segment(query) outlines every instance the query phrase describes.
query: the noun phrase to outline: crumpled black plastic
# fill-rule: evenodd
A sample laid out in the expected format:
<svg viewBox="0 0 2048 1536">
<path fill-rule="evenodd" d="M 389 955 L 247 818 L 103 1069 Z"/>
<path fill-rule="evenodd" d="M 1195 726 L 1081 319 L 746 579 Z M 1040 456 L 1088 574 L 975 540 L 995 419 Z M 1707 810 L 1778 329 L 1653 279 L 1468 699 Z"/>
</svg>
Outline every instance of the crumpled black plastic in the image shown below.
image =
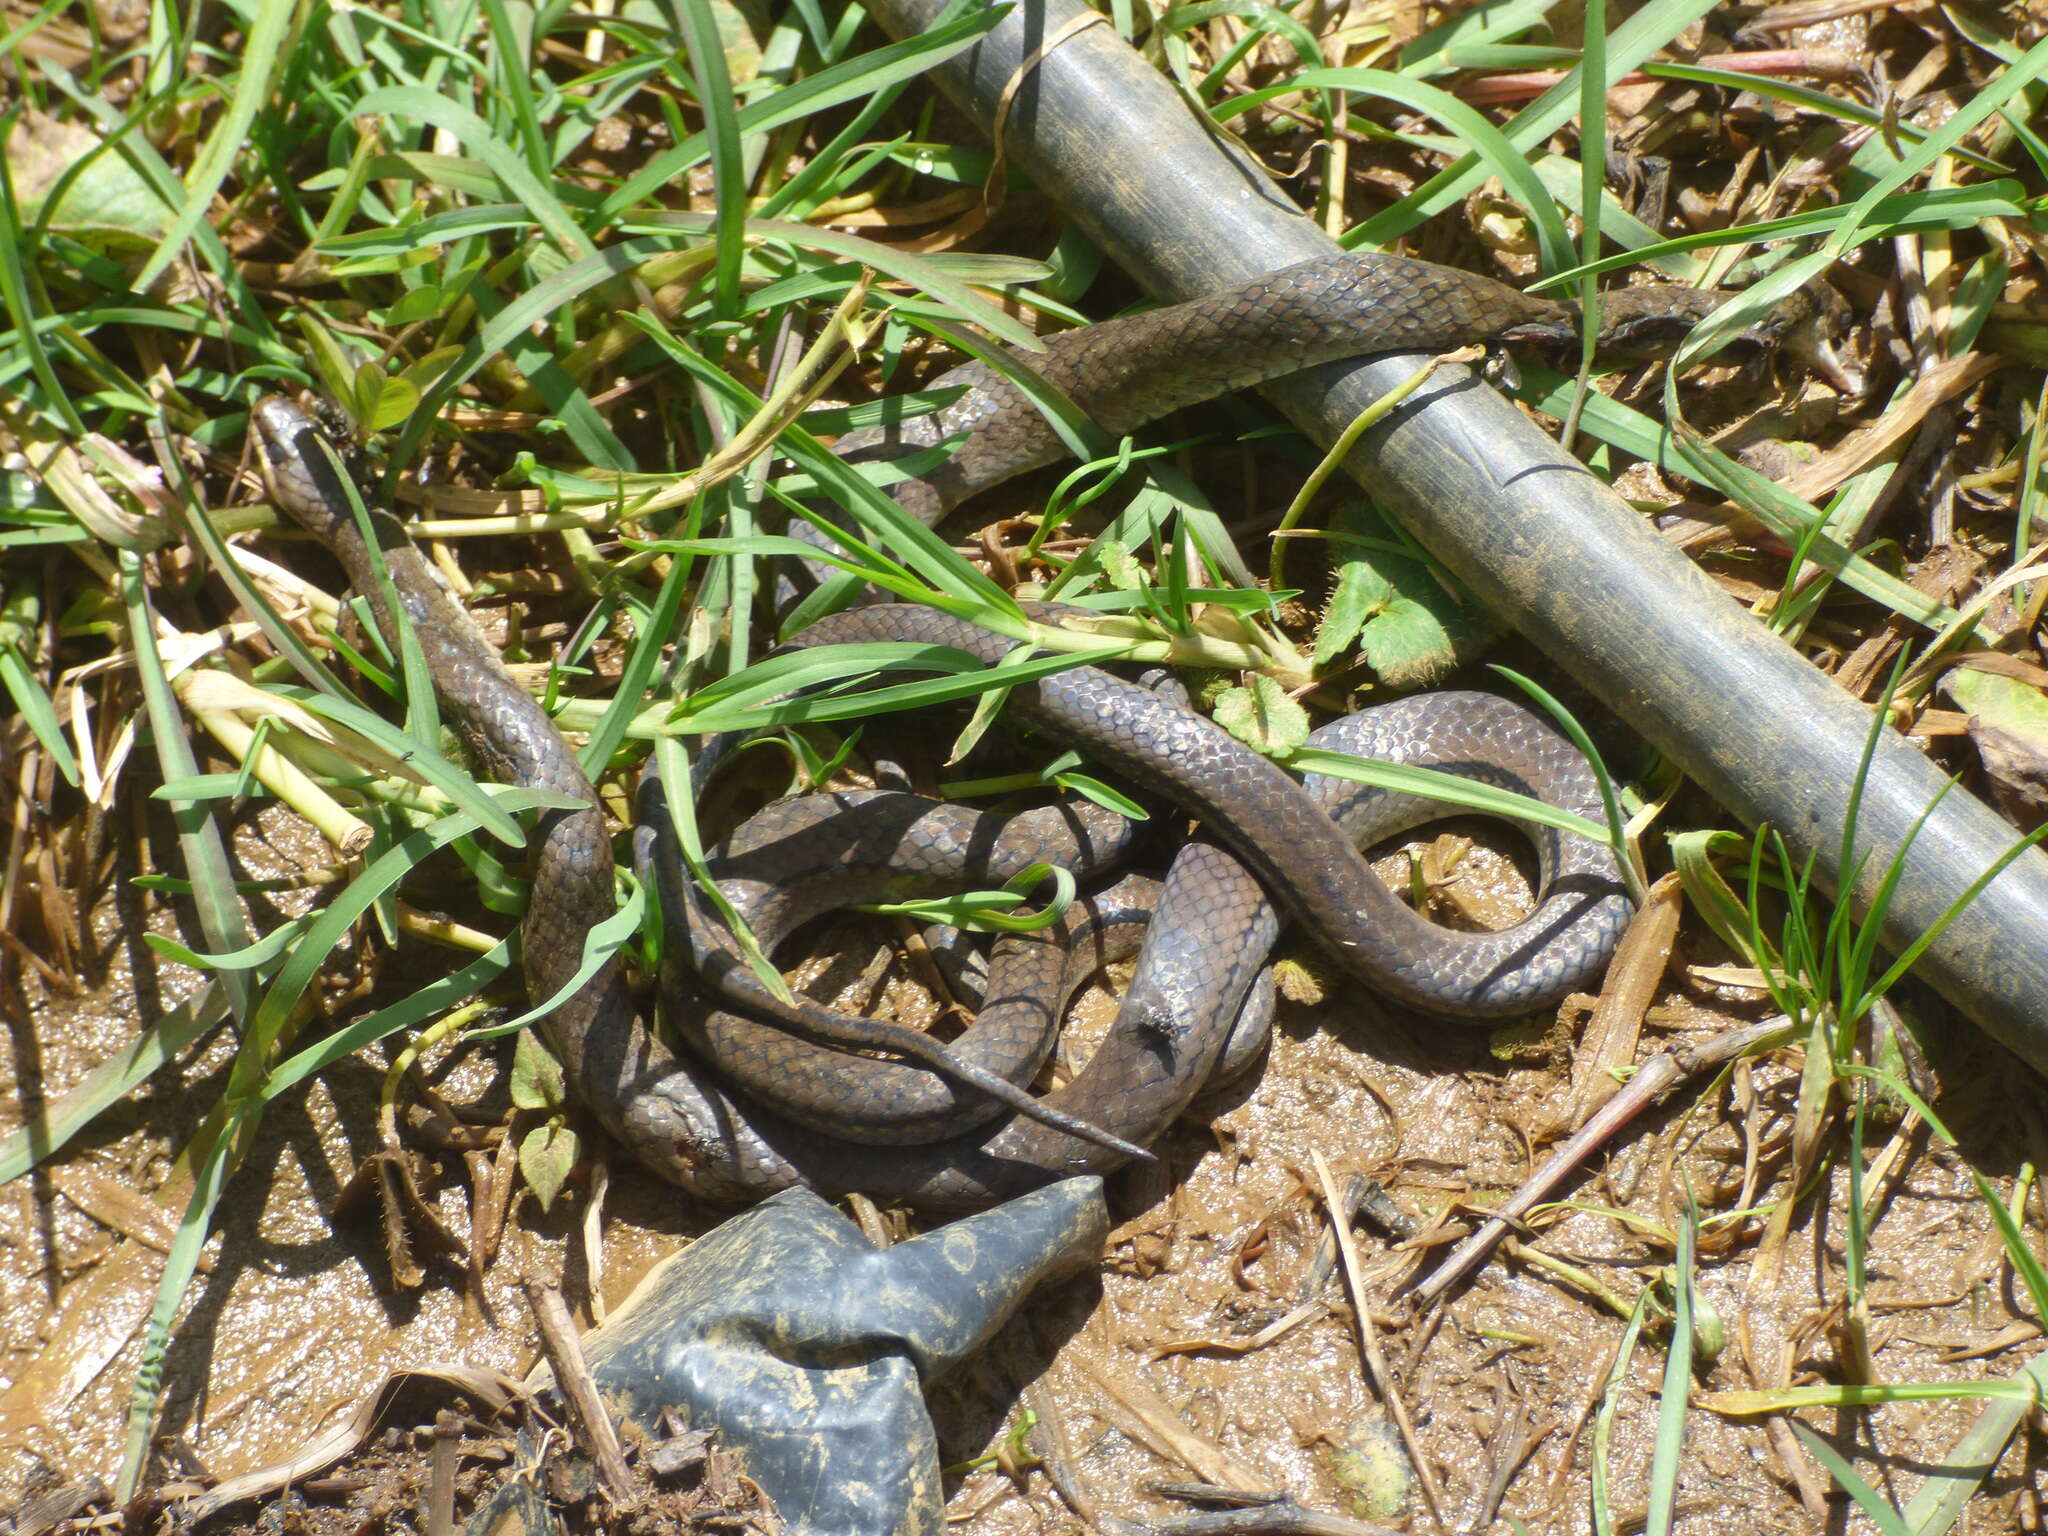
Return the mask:
<svg viewBox="0 0 2048 1536">
<path fill-rule="evenodd" d="M 1098 1257 L 1109 1225 L 1099 1179 L 1075 1177 L 881 1251 L 838 1208 L 805 1189 L 788 1190 L 731 1219 L 657 1266 L 582 1347 L 607 1404 L 651 1434 L 663 1408 L 681 1409 L 694 1429 L 713 1428 L 773 1500 L 795 1536 L 939 1536 L 944 1522 L 938 1449 L 921 1386 L 986 1343 L 1035 1285 L 1080 1267 Z"/>
</svg>

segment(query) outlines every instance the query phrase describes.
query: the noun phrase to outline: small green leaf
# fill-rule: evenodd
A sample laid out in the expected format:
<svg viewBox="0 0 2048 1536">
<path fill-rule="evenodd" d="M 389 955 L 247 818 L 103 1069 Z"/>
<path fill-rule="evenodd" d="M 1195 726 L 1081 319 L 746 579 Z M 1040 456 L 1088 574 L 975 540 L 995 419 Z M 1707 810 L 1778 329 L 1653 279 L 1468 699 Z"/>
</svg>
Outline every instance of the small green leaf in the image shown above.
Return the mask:
<svg viewBox="0 0 2048 1536">
<path fill-rule="evenodd" d="M 1059 786 L 1080 795 L 1105 808 L 1135 821 L 1149 820 L 1149 814 L 1143 806 L 1125 794 L 1091 775 L 1070 771 L 1062 771 L 1054 775 L 1054 782 Z"/>
<path fill-rule="evenodd" d="M 562 1108 L 565 1097 L 564 1077 L 559 1064 L 532 1030 L 518 1034 L 510 1082 L 512 1103 L 519 1109 L 554 1112 Z"/>
<path fill-rule="evenodd" d="M 396 327 L 434 318 L 442 312 L 449 301 L 438 285 L 428 284 L 404 293 L 384 311 L 384 324 Z"/>
<path fill-rule="evenodd" d="M 312 923 L 310 916 L 289 920 L 262 937 L 231 952 L 220 954 L 209 954 L 196 951 L 169 938 L 152 933 L 142 935 L 145 944 L 159 954 L 176 962 L 204 971 L 255 971 L 267 966 L 294 943 Z"/>
<path fill-rule="evenodd" d="M 1220 698 L 1215 711 L 1215 721 L 1244 743 L 1269 756 L 1289 753 L 1304 745 L 1311 725 L 1306 711 L 1279 684 L 1263 674 L 1253 674 L 1250 687 L 1229 688 Z"/>
<path fill-rule="evenodd" d="M 300 310 L 295 317 L 300 331 L 308 344 L 314 371 L 321 391 L 334 400 L 345 401 L 353 398 L 352 382 L 354 366 L 344 345 L 310 311 Z"/>
<path fill-rule="evenodd" d="M 462 348 L 449 346 L 432 350 L 404 368 L 398 376 L 417 391 L 423 393 L 434 385 L 444 373 L 458 362 L 462 355 Z"/>
<path fill-rule="evenodd" d="M 1760 956 L 1750 942 L 1747 911 L 1714 863 L 1716 857 L 1747 857 L 1751 846 L 1746 838 L 1727 830 L 1693 831 L 1670 834 L 1666 842 L 1687 898 L 1716 934 L 1750 965 L 1760 967 L 1775 961 L 1776 956 Z"/>
<path fill-rule="evenodd" d="M 974 890 L 943 897 L 857 905 L 856 910 L 905 916 L 921 923 L 937 922 L 978 931 L 997 933 L 1025 933 L 1046 930 L 1062 919 L 1076 896 L 1077 885 L 1070 870 L 1039 861 L 1012 877 L 1001 890 Z M 1033 910 L 1027 904 L 1031 889 L 1049 877 L 1054 881 L 1054 892 L 1044 906 Z"/>
<path fill-rule="evenodd" d="M 1391 687 L 1435 686 L 1459 664 L 1461 643 L 1475 634 L 1475 628 L 1446 595 L 1438 593 L 1435 602 L 1398 595 L 1365 625 L 1360 636 L 1360 650 L 1377 675 Z"/>
<path fill-rule="evenodd" d="M 1952 670 L 1944 677 L 1944 685 L 1961 709 L 1989 725 L 2027 739 L 2037 750 L 2048 754 L 2048 701 L 2039 688 L 2006 676 L 1963 665 Z"/>
<path fill-rule="evenodd" d="M 243 777 L 238 771 L 184 776 L 163 783 L 151 792 L 152 799 L 198 801 L 236 797 L 243 793 Z"/>
<path fill-rule="evenodd" d="M 1970 714 L 1969 730 L 1994 793 L 1994 802 L 2022 828 L 2036 825 L 2048 816 L 2048 699 L 2037 685 L 1962 665 L 1947 673 L 1943 683 L 1961 708 Z"/>
<path fill-rule="evenodd" d="M 12 698 L 20 715 L 68 782 L 75 786 L 81 782 L 77 762 L 71 751 L 54 703 L 25 655 L 12 641 L 0 641 L 0 683 Z"/>
<path fill-rule="evenodd" d="M 1360 654 L 1382 680 L 1397 689 L 1432 686 L 1479 649 L 1498 627 L 1486 614 L 1466 604 L 1416 546 L 1367 503 L 1352 500 L 1340 507 L 1330 537 L 1343 551 L 1336 585 L 1317 638 L 1314 661 L 1319 670 L 1337 663 L 1354 639 Z"/>
<path fill-rule="evenodd" d="M 1817 1434 L 1795 1419 L 1787 1419 L 1788 1425 L 1808 1451 L 1823 1464 L 1834 1479 L 1885 1536 L 1910 1536 L 1909 1527 L 1895 1506 L 1857 1474 L 1847 1460 Z"/>
<path fill-rule="evenodd" d="M 522 1175 L 545 1213 L 559 1193 L 580 1154 L 580 1144 L 577 1135 L 564 1125 L 552 1120 L 528 1132 L 520 1143 L 519 1160 Z"/>
<path fill-rule="evenodd" d="M 52 230 L 130 247 L 155 241 L 167 228 L 171 209 L 122 154 L 108 150 L 104 140 L 90 129 L 30 110 L 14 122 L 5 142 L 5 155 L 24 223 L 39 220 Z M 44 206 L 53 191 L 60 199 L 54 209 Z M 81 161 L 87 161 L 83 169 L 71 174 Z"/>
<path fill-rule="evenodd" d="M 1136 591 L 1147 584 L 1147 575 L 1144 568 L 1127 547 L 1118 541 L 1105 539 L 1096 541 L 1094 549 L 1102 571 L 1113 589 L 1123 591 Z"/>
<path fill-rule="evenodd" d="M 417 406 L 420 398 L 420 390 L 407 379 L 390 377 L 380 364 L 366 362 L 357 370 L 355 383 L 356 417 L 363 429 L 370 433 L 386 430 L 406 420 Z"/>
<path fill-rule="evenodd" d="M 1393 594 L 1386 581 L 1365 559 L 1351 558 L 1342 561 L 1337 579 L 1317 631 L 1312 663 L 1319 673 L 1345 653 L 1369 619 L 1382 610 Z"/>
<path fill-rule="evenodd" d="M 1728 1331 L 1726 1323 L 1719 1311 L 1705 1295 L 1694 1294 L 1693 1347 L 1696 1360 L 1701 1369 L 1710 1369 L 1726 1347 Z"/>
</svg>

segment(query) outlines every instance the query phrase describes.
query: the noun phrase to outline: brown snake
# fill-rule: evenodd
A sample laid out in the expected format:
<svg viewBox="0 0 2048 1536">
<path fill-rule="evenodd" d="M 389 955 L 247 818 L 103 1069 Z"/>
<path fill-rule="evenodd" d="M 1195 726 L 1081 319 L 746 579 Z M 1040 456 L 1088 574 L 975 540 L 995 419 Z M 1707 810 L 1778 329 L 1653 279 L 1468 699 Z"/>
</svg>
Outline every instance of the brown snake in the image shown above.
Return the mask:
<svg viewBox="0 0 2048 1536">
<path fill-rule="evenodd" d="M 1035 1112 L 1068 1115 L 1059 1129 L 1014 1113 L 995 1125 L 924 1146 L 853 1146 L 729 1096 L 700 1068 L 671 1052 L 638 1018 L 615 960 L 544 1022 L 579 1097 L 651 1169 L 710 1198 L 742 1199 L 798 1181 L 936 1205 L 974 1204 L 1065 1173 L 1113 1167 L 1130 1149 L 1076 1138 L 1077 1121 L 1140 1144 L 1154 1138 L 1206 1080 L 1277 923 L 1261 883 L 1297 911 L 1349 969 L 1406 1001 L 1439 1012 L 1489 1018 L 1540 1007 L 1598 972 L 1627 915 L 1609 854 L 1576 838 L 1538 836 L 1549 887 L 1533 917 L 1505 933 L 1445 938 L 1386 892 L 1338 828 L 1367 796 L 1352 784 L 1309 791 L 1193 713 L 1092 669 L 1073 669 L 1013 694 L 1012 711 L 1197 812 L 1224 848 L 1190 844 L 1168 889 L 1169 932 L 1198 934 L 1193 961 L 1145 961 L 1118 1024 L 1081 1077 Z M 1305 264 L 1212 297 L 1050 337 L 1025 363 L 1118 433 L 1199 399 L 1340 357 L 1569 334 L 1571 310 L 1472 274 L 1393 257 L 1345 256 Z M 551 997 L 576 970 L 590 929 L 614 911 L 612 853 L 592 787 L 545 713 L 512 680 L 389 520 L 383 556 L 445 706 L 492 776 L 581 798 L 589 810 L 551 813 L 540 823 L 522 944 L 529 993 Z M 976 491 L 1063 453 L 1037 409 L 997 371 L 975 362 L 937 381 L 969 387 L 961 401 L 889 432 L 850 434 L 834 450 L 851 459 L 894 458 L 966 434 L 946 461 L 891 491 L 927 522 Z M 720 1046 L 722 1069 L 772 1096 L 778 1083 L 806 1077 L 818 1091 L 796 1112 L 836 1130 L 833 1085 L 858 1079 L 887 1112 L 897 1096 L 922 1095 L 917 1107 L 880 1121 L 938 1135 L 1000 1107 L 912 1065 L 848 1056 L 790 1036 L 790 1028 L 844 1041 L 808 1003 L 761 1026 L 739 1017 L 740 1044 Z M 1422 754 L 1599 815 L 1584 762 L 1528 711 L 1483 694 L 1403 700 L 1393 736 L 1412 738 Z M 381 590 L 352 518 L 317 484 L 298 409 L 271 398 L 253 412 L 276 499 L 335 551 L 360 591 Z M 929 611 L 881 608 L 845 613 L 806 632 L 800 643 L 897 637 L 948 645 L 994 660 L 1013 644 Z M 672 836 L 658 777 L 648 775 L 635 838 L 643 873 L 672 917 L 695 902 L 662 846 Z M 703 1044 L 701 983 L 681 974 L 681 954 L 719 969 L 720 942 L 699 913 L 690 930 L 671 929 L 663 992 Z M 1098 919 L 1071 924 L 1059 985 L 1068 991 L 1099 962 L 1104 934 L 1129 928 L 1142 902 L 1114 898 Z M 1428 814 L 1411 804 L 1360 811 L 1383 836 Z M 767 994 L 727 957 L 718 985 L 756 1005 Z M 987 1082 L 932 1046 L 918 1055 L 993 1093 Z M 904 1051 L 899 1035 L 880 1026 L 856 1045 Z M 1782 329 L 1809 317 L 1795 305 L 1780 312 Z M 858 843 L 862 812 L 847 809 Z"/>
</svg>

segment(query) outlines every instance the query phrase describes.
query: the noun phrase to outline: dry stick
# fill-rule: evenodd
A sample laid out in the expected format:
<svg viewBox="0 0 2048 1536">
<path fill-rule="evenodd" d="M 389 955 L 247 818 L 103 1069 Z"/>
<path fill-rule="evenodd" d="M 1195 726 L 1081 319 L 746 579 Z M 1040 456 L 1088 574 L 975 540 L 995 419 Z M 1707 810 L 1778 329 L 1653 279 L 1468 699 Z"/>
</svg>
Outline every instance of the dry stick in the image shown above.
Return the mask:
<svg viewBox="0 0 2048 1536">
<path fill-rule="evenodd" d="M 1217 1335 L 1189 1335 L 1150 1346 L 1150 1358 L 1157 1359 L 1171 1355 L 1201 1352 L 1217 1352 L 1233 1355 L 1250 1354 L 1266 1347 L 1295 1329 L 1328 1313 L 1332 1308 L 1320 1299 L 1312 1299 L 1300 1304 L 1256 1334 L 1248 1337 L 1225 1337 Z"/>
<path fill-rule="evenodd" d="M 1035 1448 L 1054 1491 L 1086 1529 L 1092 1533 L 1103 1528 L 1098 1502 L 1078 1465 L 1064 1415 L 1056 1396 L 1041 1379 L 1023 1391 L 1024 1406 L 1036 1417 L 1035 1430 L 1041 1435 Z"/>
<path fill-rule="evenodd" d="M 1682 902 L 1682 886 L 1675 874 L 1668 874 L 1651 885 L 1639 909 L 1629 923 L 1583 1031 L 1581 1049 L 1575 1054 L 1569 1098 L 1554 1120 L 1547 1121 L 1535 1136 L 1539 1142 L 1582 1124 L 1595 1108 L 1621 1089 L 1613 1073 L 1634 1063 L 1644 1016 L 1662 984 L 1677 932 Z"/>
<path fill-rule="evenodd" d="M 1348 1228 L 1358 1217 L 1367 1199 L 1369 1189 L 1377 1187 L 1363 1175 L 1355 1172 L 1346 1176 L 1340 1205 L 1332 1208 L 1333 1221 L 1319 1242 L 1307 1273 L 1296 1289 L 1297 1304 L 1306 1304 L 1315 1300 L 1335 1268 L 1339 1257 L 1336 1231 Z M 1412 1231 L 1401 1236 L 1413 1236 Z"/>
<path fill-rule="evenodd" d="M 1248 1493 L 1266 1493 L 1278 1479 L 1246 1468 L 1221 1447 L 1187 1427 L 1172 1407 L 1135 1376 L 1116 1377 L 1083 1356 L 1076 1361 L 1076 1367 L 1100 1389 L 1105 1397 L 1094 1408 L 1118 1428 L 1166 1460 L 1178 1462 L 1208 1482 Z"/>
<path fill-rule="evenodd" d="M 1515 1446 L 1504 1442 L 1511 1440 L 1520 1444 L 1528 1411 L 1525 1403 L 1516 1401 L 1506 1416 L 1506 1423 L 1488 1437 L 1495 1452 L 1493 1471 L 1490 1475 L 1472 1528 L 1480 1532 L 1491 1528 L 1505 1495 L 1508 1484 L 1521 1461 Z"/>
<path fill-rule="evenodd" d="M 1442 1308 L 1429 1313 L 1418 1326 L 1411 1327 L 1408 1336 L 1408 1344 L 1403 1369 L 1404 1376 L 1413 1377 L 1421 1368 L 1421 1364 L 1441 1327 L 1446 1315 Z"/>
<path fill-rule="evenodd" d="M 1190 1336 L 1153 1347 L 1153 1359 L 1177 1352 L 1216 1351 L 1245 1355 L 1260 1350 L 1301 1325 L 1331 1310 L 1319 1294 L 1337 1263 L 1337 1246 L 1333 1231 L 1324 1232 L 1307 1272 L 1296 1288 L 1296 1304 L 1289 1312 L 1248 1338 L 1225 1338 L 1209 1335 Z M 1342 1221 L 1347 1228 L 1369 1205 L 1376 1226 L 1406 1225 L 1411 1229 L 1393 1234 L 1401 1240 L 1413 1235 L 1412 1224 L 1392 1203 L 1381 1186 L 1361 1174 L 1353 1173 L 1346 1178 L 1343 1194 Z"/>
<path fill-rule="evenodd" d="M 1449 1529 L 1434 1473 L 1416 1441 L 1412 1419 L 1384 1359 L 1361 1279 L 1361 1266 L 1348 1223 L 1344 1220 L 1342 1199 L 1327 1161 L 1319 1148 L 1311 1152 L 1336 1234 L 1340 1257 L 1354 1311 L 1361 1351 L 1374 1387 L 1393 1418 L 1437 1528 Z"/>
<path fill-rule="evenodd" d="M 1831 1523 L 1829 1482 L 1819 1474 L 1812 1459 L 1793 1432 L 1785 1415 L 1773 1414 L 1767 1422 L 1766 1434 L 1796 1489 L 1802 1504 L 1814 1521 L 1816 1529 L 1824 1529 Z M 1780 1341 L 1777 1368 L 1771 1379 L 1789 1383 L 1794 1362 L 1799 1353 L 1798 1339 L 1789 1337 Z M 1744 1363 L 1754 1382 L 1763 1379 L 1751 1360 L 1747 1324 L 1745 1320 L 1742 1325 Z"/>
<path fill-rule="evenodd" d="M 1603 1385 L 1613 1373 L 1626 1333 L 1625 1329 L 1612 1343 L 1601 1366 L 1586 1377 L 1586 1390 L 1567 1426 L 1565 1441 L 1547 1489 L 1545 1511 L 1554 1510 L 1565 1495 L 1565 1485 L 1575 1462 L 1575 1448 L 1603 1393 Z M 1443 1316 L 1441 1309 L 1434 1316 Z"/>
<path fill-rule="evenodd" d="M 1857 429 L 1818 458 L 1789 474 L 1781 484 L 1791 495 L 1810 502 L 1826 497 L 1854 475 L 1875 464 L 1915 433 L 1935 406 L 1955 400 L 2005 364 L 2002 358 L 1988 354 L 1970 353 L 1938 363 L 1920 377 L 1874 421 Z"/>
<path fill-rule="evenodd" d="M 609 1161 L 601 1157 L 593 1161 L 580 1233 L 589 1288 L 590 1315 L 594 1324 L 601 1325 L 606 1321 L 607 1309 L 603 1293 L 606 1271 L 602 1237 L 605 1204 L 609 1186 Z"/>
<path fill-rule="evenodd" d="M 501 1138 L 495 1151 L 487 1156 L 481 1149 L 465 1154 L 465 1162 L 472 1158 L 472 1180 L 477 1193 L 473 1199 L 470 1240 L 470 1260 L 473 1296 L 487 1317 L 492 1314 L 485 1287 L 485 1277 L 499 1251 L 513 1193 L 517 1187 L 517 1141 L 508 1134 Z"/>
<path fill-rule="evenodd" d="M 455 1485 L 463 1423 L 461 1416 L 443 1408 L 438 1414 L 433 1428 L 426 1527 L 428 1536 L 452 1536 L 454 1528 Z"/>
<path fill-rule="evenodd" d="M 581 1350 L 579 1337 L 558 1289 L 530 1280 L 524 1287 L 540 1330 L 543 1351 L 553 1372 L 556 1387 L 567 1407 L 571 1424 L 596 1465 L 601 1484 L 614 1504 L 631 1503 L 634 1482 L 623 1460 L 623 1452 L 612 1421 L 601 1400 Z"/>
<path fill-rule="evenodd" d="M 1793 1026 L 1782 1016 L 1746 1028 L 1729 1031 L 1698 1046 L 1679 1047 L 1646 1060 L 1625 1087 L 1598 1110 L 1577 1133 L 1567 1140 L 1497 1213 L 1456 1248 L 1441 1268 L 1412 1292 L 1415 1306 L 1425 1309 L 1476 1268 L 1527 1212 L 1550 1196 L 1585 1159 L 1638 1116 L 1691 1077 L 1724 1064 L 1775 1037 L 1793 1038 Z"/>
<path fill-rule="evenodd" d="M 1503 1459 L 1500 1474 L 1490 1488 L 1480 1517 L 1471 1529 L 1482 1531 L 1491 1527 L 1504 1499 L 1507 1486 L 1513 1475 L 1526 1464 L 1538 1448 L 1559 1426 L 1555 1420 L 1545 1420 L 1528 1431 Z"/>
</svg>

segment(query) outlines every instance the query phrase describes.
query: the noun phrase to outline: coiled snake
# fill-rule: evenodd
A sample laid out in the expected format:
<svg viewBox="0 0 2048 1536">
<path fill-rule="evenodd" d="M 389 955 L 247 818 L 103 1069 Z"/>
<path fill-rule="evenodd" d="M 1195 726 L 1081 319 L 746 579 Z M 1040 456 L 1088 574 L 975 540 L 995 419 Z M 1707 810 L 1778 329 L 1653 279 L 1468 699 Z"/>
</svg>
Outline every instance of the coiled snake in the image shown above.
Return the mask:
<svg viewBox="0 0 2048 1536">
<path fill-rule="evenodd" d="M 661 992 L 693 1046 L 711 1052 L 716 1072 L 672 1050 L 640 1020 L 614 961 L 544 1023 L 578 1096 L 645 1164 L 681 1186 L 715 1199 L 745 1199 L 797 1182 L 944 1207 L 981 1203 L 1060 1175 L 1109 1168 L 1164 1129 L 1221 1059 L 1286 906 L 1350 973 L 1398 999 L 1441 1014 L 1488 1019 L 1539 1008 L 1598 974 L 1629 912 L 1610 852 L 1583 839 L 1536 831 L 1543 894 L 1530 918 L 1498 934 L 1452 934 L 1395 900 L 1354 849 L 1441 813 L 1429 803 L 1315 776 L 1305 785 L 1168 696 L 1091 668 L 1075 668 L 1013 691 L 1008 712 L 1198 816 L 1206 834 L 1181 850 L 1162 890 L 1129 880 L 1086 903 L 1019 963 L 1063 998 L 1158 907 L 1147 951 L 1110 1036 L 1075 1080 L 1026 1114 L 1008 1077 L 1029 1078 L 1045 1052 L 1039 1036 L 953 1052 L 916 1048 L 945 1071 L 826 1049 L 826 1010 L 726 1006 L 764 1000 L 681 874 L 660 777 L 645 776 L 634 839 L 636 862 L 672 920 Z M 1475 275 L 1394 257 L 1348 255 L 1307 263 L 1215 296 L 1052 337 L 1027 365 L 1119 433 L 1194 401 L 1334 358 L 1571 333 L 1571 311 Z M 542 818 L 521 945 L 530 994 L 549 997 L 576 971 L 589 930 L 613 911 L 613 857 L 593 788 L 547 716 L 511 679 L 392 521 L 381 520 L 383 556 L 447 711 L 493 776 L 574 796 L 589 807 Z M 1033 860 L 1108 861 L 1119 831 L 1054 809 L 1015 823 L 897 795 L 838 795 L 772 808 L 718 853 L 713 870 L 761 910 L 792 891 L 770 928 L 800 921 L 856 875 L 886 890 L 964 879 L 998 882 Z M 1578 752 L 1524 707 L 1486 694 L 1444 693 L 1405 700 L 1325 726 L 1314 745 L 1466 772 L 1597 819 L 1598 789 Z M 959 437 L 951 457 L 891 492 L 928 523 L 982 487 L 1054 459 L 1063 450 L 1035 408 L 1001 373 L 975 362 L 937 381 L 969 387 L 957 403 L 895 429 L 849 435 L 834 450 L 852 459 L 892 458 Z M 252 416 L 277 501 L 334 551 L 388 629 L 373 563 L 296 407 L 271 397 Z M 929 609 L 889 604 L 842 612 L 806 630 L 797 645 L 892 638 L 955 648 L 993 664 L 1015 643 Z M 1060 1004 L 997 978 L 1043 1035 Z M 1256 1005 L 1228 1049 L 1240 1061 L 1256 1051 L 1263 1025 Z M 880 1026 L 855 1045 L 903 1052 L 900 1036 Z M 1809 314 L 1795 304 L 1779 312 L 1788 327 Z M 1615 306 L 1618 324 L 1640 323 L 1635 308 Z"/>
</svg>

